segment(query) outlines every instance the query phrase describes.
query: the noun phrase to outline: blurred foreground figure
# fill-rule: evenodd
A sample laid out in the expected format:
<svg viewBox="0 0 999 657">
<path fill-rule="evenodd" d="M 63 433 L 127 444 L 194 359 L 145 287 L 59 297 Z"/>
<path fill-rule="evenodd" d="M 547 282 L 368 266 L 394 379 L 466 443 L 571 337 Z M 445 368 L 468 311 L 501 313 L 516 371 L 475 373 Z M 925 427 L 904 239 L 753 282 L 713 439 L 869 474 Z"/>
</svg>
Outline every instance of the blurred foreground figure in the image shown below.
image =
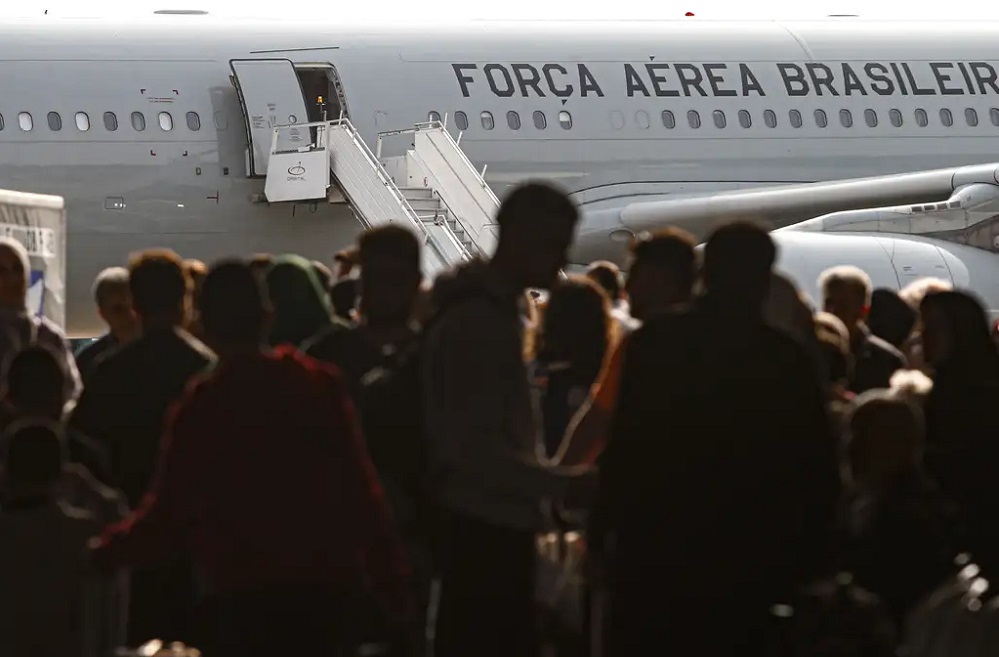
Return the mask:
<svg viewBox="0 0 999 657">
<path fill-rule="evenodd" d="M 76 363 L 84 382 L 88 379 L 97 360 L 105 354 L 132 339 L 138 334 L 138 323 L 132 307 L 128 270 L 122 267 L 114 267 L 103 270 L 97 277 L 93 287 L 93 295 L 99 314 L 108 327 L 108 333 L 82 348 L 76 355 Z"/>
<path fill-rule="evenodd" d="M 270 313 L 251 267 L 241 261 L 217 263 L 204 282 L 202 316 L 207 338 L 219 355 L 219 365 L 191 385 L 174 410 L 166 429 L 157 477 L 141 507 L 129 520 L 108 530 L 93 555 L 103 569 L 155 563 L 188 549 L 214 594 L 208 606 L 214 655 L 237 657 L 287 655 L 353 655 L 357 608 L 367 583 L 392 615 L 408 612 L 407 569 L 400 542 L 392 527 L 382 490 L 363 442 L 340 374 L 288 347 L 269 352 L 263 345 Z"/>
<path fill-rule="evenodd" d="M 667 654 L 728 657 L 765 654 L 767 609 L 824 568 L 827 535 L 838 495 L 836 451 L 813 358 L 793 338 L 767 325 L 763 313 L 776 250 L 768 234 L 750 224 L 734 224 L 717 229 L 704 248 L 704 294 L 687 312 L 656 315 L 629 336 L 610 440 L 600 460 L 600 488 L 592 544 L 607 551 L 605 571 L 612 601 L 608 629 L 610 656 L 638 654 L 651 650 Z"/>
<path fill-rule="evenodd" d="M 423 366 L 430 472 L 440 516 L 435 561 L 442 582 L 434 650 L 436 657 L 530 657 L 538 651 L 534 603 L 536 564 L 535 534 L 542 522 L 539 510 L 543 499 L 561 500 L 588 490 L 590 481 L 575 478 L 577 471 L 546 469 L 537 460 L 538 419 L 533 414 L 527 371 L 523 356 L 523 323 L 520 304 L 528 288 L 549 289 L 557 280 L 578 219 L 577 209 L 563 193 L 544 184 L 527 183 L 512 190 L 496 216 L 500 227 L 499 243 L 490 262 L 474 261 L 438 278 L 434 293 L 437 316 L 425 335 Z"/>
</svg>

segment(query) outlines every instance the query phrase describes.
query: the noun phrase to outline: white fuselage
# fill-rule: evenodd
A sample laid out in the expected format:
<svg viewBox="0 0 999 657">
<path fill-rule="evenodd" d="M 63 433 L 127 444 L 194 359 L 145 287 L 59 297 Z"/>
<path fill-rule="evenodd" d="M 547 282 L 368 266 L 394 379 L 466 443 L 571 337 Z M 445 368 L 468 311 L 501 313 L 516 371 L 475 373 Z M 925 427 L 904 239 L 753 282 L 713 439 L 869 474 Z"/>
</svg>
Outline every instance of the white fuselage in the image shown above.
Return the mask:
<svg viewBox="0 0 999 657">
<path fill-rule="evenodd" d="M 230 59 L 287 58 L 299 66 L 332 65 L 340 81 L 347 115 L 372 145 L 378 132 L 408 127 L 435 112 L 463 130 L 461 146 L 497 192 L 525 178 L 549 178 L 570 190 L 585 212 L 639 200 L 775 184 L 843 179 L 994 161 L 999 147 L 999 23 L 849 21 L 779 22 L 471 22 L 460 26 L 402 28 L 312 23 L 219 22 L 207 17 L 185 16 L 116 23 L 66 20 L 10 21 L 0 26 L 0 187 L 65 196 L 69 217 L 68 331 L 83 336 L 101 330 L 88 293 L 94 274 L 144 248 L 165 245 L 187 257 L 210 259 L 223 255 L 291 251 L 324 260 L 354 237 L 360 227 L 343 205 L 251 202 L 263 190 L 263 179 L 246 177 L 247 127 L 231 76 Z M 600 254 L 581 246 L 579 259 Z"/>
</svg>

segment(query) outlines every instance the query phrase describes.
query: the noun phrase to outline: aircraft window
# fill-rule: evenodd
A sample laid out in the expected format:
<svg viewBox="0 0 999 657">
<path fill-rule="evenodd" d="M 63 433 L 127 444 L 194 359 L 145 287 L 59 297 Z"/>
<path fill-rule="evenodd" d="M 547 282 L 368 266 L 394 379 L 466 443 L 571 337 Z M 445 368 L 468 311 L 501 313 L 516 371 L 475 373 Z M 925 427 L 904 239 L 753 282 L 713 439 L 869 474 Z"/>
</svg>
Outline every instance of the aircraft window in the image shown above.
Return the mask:
<svg viewBox="0 0 999 657">
<path fill-rule="evenodd" d="M 990 111 L 990 120 L 994 126 L 999 127 L 999 108 L 992 108 Z"/>
<path fill-rule="evenodd" d="M 226 130 L 228 125 L 228 121 L 223 111 L 215 111 L 213 117 L 214 123 L 217 130 Z"/>
<path fill-rule="evenodd" d="M 764 117 L 765 125 L 769 128 L 776 128 L 777 124 L 777 119 L 776 115 L 774 111 L 769 109 L 764 111 Z"/>
<path fill-rule="evenodd" d="M 468 118 L 466 113 L 462 111 L 455 111 L 455 121 L 456 125 L 459 130 L 463 131 L 468 129 Z"/>
<path fill-rule="evenodd" d="M 480 115 L 481 124 L 483 128 L 487 130 L 491 130 L 494 128 L 495 124 L 493 116 L 490 111 L 483 111 Z"/>
<path fill-rule="evenodd" d="M 928 116 L 926 111 L 920 107 L 915 110 L 915 117 L 918 127 L 924 127 L 928 126 Z"/>
<path fill-rule="evenodd" d="M 828 123 L 827 116 L 825 111 L 821 109 L 814 110 L 814 119 L 818 127 L 823 128 L 827 127 Z"/>
<path fill-rule="evenodd" d="M 160 112 L 158 116 L 159 125 L 163 131 L 171 131 L 173 128 L 173 120 L 171 115 L 167 112 Z"/>
<path fill-rule="evenodd" d="M 131 121 L 132 125 L 135 130 L 140 132 L 145 130 L 146 126 L 146 121 L 144 115 L 140 112 L 137 111 L 132 113 L 131 117 Z"/>
<path fill-rule="evenodd" d="M 1 132 L 4 128 L 4 122 L 2 114 L 0 114 L 0 130 Z"/>
<path fill-rule="evenodd" d="M 559 123 L 561 128 L 567 130 L 572 128 L 572 120 L 571 116 L 569 112 L 564 110 L 559 112 L 558 117 Z"/>
<path fill-rule="evenodd" d="M 88 114 L 84 112 L 77 112 L 75 116 L 75 120 L 78 130 L 83 131 L 88 131 L 90 128 L 90 120 Z"/>
<path fill-rule="evenodd" d="M 940 111 L 940 119 L 943 125 L 950 128 L 953 124 L 953 118 L 952 114 L 950 110 L 946 108 L 942 108 Z"/>
<path fill-rule="evenodd" d="M 727 124 L 727 120 L 725 115 L 722 110 L 714 110 L 713 113 L 713 120 L 716 127 L 720 129 L 724 129 Z"/>
<path fill-rule="evenodd" d="M 840 120 L 842 127 L 848 128 L 852 127 L 853 123 L 852 115 L 850 111 L 846 109 L 841 109 L 839 113 Z"/>
<path fill-rule="evenodd" d="M 675 118 L 673 112 L 668 110 L 664 110 L 661 114 L 661 120 L 664 127 L 668 129 L 672 129 L 676 126 Z"/>
<path fill-rule="evenodd" d="M 803 120 L 801 114 L 798 110 L 793 109 L 789 111 L 789 120 L 793 128 L 801 128 L 803 124 Z"/>
<path fill-rule="evenodd" d="M 979 121 L 976 109 L 970 108 L 965 108 L 965 115 L 966 121 L 970 127 L 974 127 L 978 125 Z"/>
<path fill-rule="evenodd" d="M 701 126 L 701 120 L 699 114 L 696 110 L 690 110 L 687 114 L 688 119 L 688 123 L 690 127 L 696 129 Z"/>
<path fill-rule="evenodd" d="M 519 130 L 521 126 L 521 120 L 518 113 L 515 111 L 507 111 L 507 120 L 509 128 L 513 130 Z"/>
<path fill-rule="evenodd" d="M 20 127 L 22 131 L 31 131 L 33 128 L 33 119 L 30 113 L 25 112 L 21 112 L 18 116 L 19 127 Z"/>
<path fill-rule="evenodd" d="M 431 111 L 428 115 L 428 122 L 441 122 L 441 115 L 435 111 Z"/>
<path fill-rule="evenodd" d="M 868 109 L 864 111 L 865 121 L 867 126 L 872 128 L 877 127 L 878 123 L 878 117 L 876 111 L 872 109 Z"/>
<path fill-rule="evenodd" d="M 648 129 L 650 126 L 650 118 L 648 113 L 644 110 L 640 110 L 636 112 L 635 117 L 637 125 L 642 129 Z"/>
<path fill-rule="evenodd" d="M 186 116 L 186 120 L 189 130 L 194 131 L 198 131 L 201 127 L 201 123 L 199 115 L 195 112 L 187 112 Z"/>
<path fill-rule="evenodd" d="M 535 111 L 533 114 L 533 122 L 536 129 L 542 130 L 546 129 L 547 125 L 547 121 L 544 112 L 540 111 Z"/>
<path fill-rule="evenodd" d="M 889 117 L 892 125 L 895 127 L 901 127 L 903 123 L 903 117 L 901 111 L 897 109 L 891 109 L 889 113 Z"/>
<path fill-rule="evenodd" d="M 48 112 L 47 119 L 48 125 L 51 131 L 61 131 L 62 127 L 62 122 L 61 115 L 57 112 Z"/>
<path fill-rule="evenodd" d="M 746 110 L 740 110 L 738 113 L 739 122 L 742 127 L 747 129 L 751 127 L 752 123 L 751 117 L 750 113 Z"/>
<path fill-rule="evenodd" d="M 116 115 L 112 112 L 108 111 L 103 114 L 103 118 L 104 126 L 107 131 L 116 131 L 118 128 L 118 123 Z"/>
</svg>

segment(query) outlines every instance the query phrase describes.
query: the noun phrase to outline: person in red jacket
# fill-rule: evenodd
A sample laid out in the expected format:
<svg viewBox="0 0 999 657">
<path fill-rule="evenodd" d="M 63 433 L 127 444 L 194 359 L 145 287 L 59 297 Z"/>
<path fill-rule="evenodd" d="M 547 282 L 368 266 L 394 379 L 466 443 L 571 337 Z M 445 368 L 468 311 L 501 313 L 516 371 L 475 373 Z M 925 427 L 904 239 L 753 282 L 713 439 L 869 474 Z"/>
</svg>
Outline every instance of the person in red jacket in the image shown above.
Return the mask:
<svg viewBox="0 0 999 657">
<path fill-rule="evenodd" d="M 363 441 L 339 371 L 288 349 L 268 351 L 262 346 L 269 315 L 266 299 L 249 264 L 237 260 L 216 264 L 203 283 L 201 316 L 206 337 L 219 356 L 217 368 L 194 381 L 172 411 L 166 430 L 156 477 L 140 508 L 122 523 L 110 527 L 93 546 L 94 563 L 106 570 L 152 563 L 188 549 L 214 593 L 212 607 L 218 616 L 213 632 L 219 655 L 331 654 L 337 648 L 349 651 L 356 639 L 350 635 L 356 623 L 346 618 L 360 596 L 375 593 L 393 614 L 406 614 L 409 608 L 406 590 L 407 565 L 381 488 Z"/>
</svg>

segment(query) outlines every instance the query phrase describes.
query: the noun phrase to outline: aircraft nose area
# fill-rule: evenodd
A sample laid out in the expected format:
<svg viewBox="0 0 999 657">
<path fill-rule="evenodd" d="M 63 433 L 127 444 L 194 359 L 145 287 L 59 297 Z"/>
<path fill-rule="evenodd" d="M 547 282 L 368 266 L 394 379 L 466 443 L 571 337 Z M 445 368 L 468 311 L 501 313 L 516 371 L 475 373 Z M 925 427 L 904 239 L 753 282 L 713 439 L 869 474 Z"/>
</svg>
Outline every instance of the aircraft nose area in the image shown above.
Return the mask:
<svg viewBox="0 0 999 657">
<path fill-rule="evenodd" d="M 629 244 L 633 234 L 631 230 L 624 226 L 620 220 L 620 211 L 615 209 L 584 212 L 577 230 L 576 236 L 569 253 L 570 263 L 584 264 L 597 260 L 609 260 L 621 266 L 626 263 Z"/>
</svg>

